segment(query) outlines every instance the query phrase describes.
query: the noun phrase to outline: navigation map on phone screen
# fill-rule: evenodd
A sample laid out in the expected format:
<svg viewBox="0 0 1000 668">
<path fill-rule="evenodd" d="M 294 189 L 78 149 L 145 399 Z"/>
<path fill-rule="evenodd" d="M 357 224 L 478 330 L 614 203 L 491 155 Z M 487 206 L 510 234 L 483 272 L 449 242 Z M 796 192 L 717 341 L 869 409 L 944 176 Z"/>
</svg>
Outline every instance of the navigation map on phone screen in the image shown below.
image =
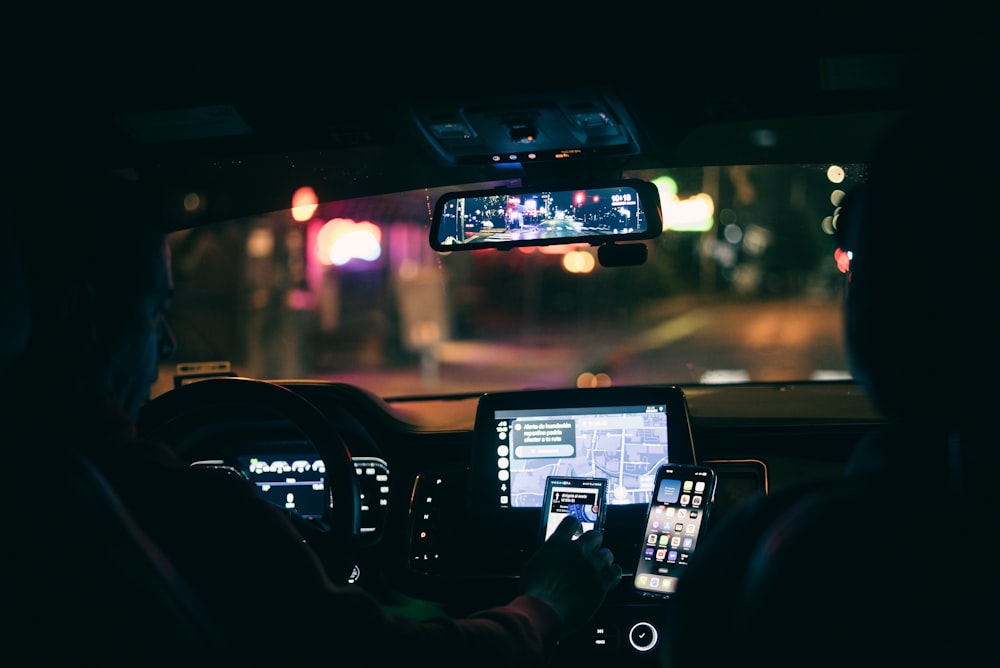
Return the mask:
<svg viewBox="0 0 1000 668">
<path fill-rule="evenodd" d="M 548 539 L 566 515 L 571 515 L 580 521 L 584 531 L 589 531 L 599 527 L 603 529 L 607 482 L 605 478 L 556 477 L 551 476 L 546 479 L 546 488 L 542 511 L 542 530 L 540 538 L 542 542 Z"/>
</svg>

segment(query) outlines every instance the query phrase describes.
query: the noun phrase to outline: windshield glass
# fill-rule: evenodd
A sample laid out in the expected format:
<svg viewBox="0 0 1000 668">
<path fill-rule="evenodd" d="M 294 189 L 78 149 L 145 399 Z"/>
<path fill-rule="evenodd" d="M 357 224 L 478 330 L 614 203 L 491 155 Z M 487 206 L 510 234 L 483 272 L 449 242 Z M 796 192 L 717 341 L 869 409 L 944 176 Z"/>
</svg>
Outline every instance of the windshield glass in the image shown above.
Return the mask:
<svg viewBox="0 0 1000 668">
<path fill-rule="evenodd" d="M 665 233 L 645 242 L 649 259 L 641 266 L 601 267 L 596 248 L 585 245 L 437 253 L 428 246 L 429 216 L 440 193 L 482 187 L 475 184 L 300 206 L 245 219 L 171 233 L 176 295 L 169 317 L 178 341 L 177 363 L 226 361 L 237 375 L 276 379 L 309 378 L 353 382 L 385 397 L 514 389 L 659 383 L 682 384 L 849 379 L 842 341 L 841 300 L 845 281 L 832 234 L 840 196 L 864 171 L 863 166 L 818 164 L 696 167 L 624 172 L 623 177 L 654 181 L 660 189 Z M 173 384 L 175 364 L 163 367 L 160 392 Z"/>
</svg>

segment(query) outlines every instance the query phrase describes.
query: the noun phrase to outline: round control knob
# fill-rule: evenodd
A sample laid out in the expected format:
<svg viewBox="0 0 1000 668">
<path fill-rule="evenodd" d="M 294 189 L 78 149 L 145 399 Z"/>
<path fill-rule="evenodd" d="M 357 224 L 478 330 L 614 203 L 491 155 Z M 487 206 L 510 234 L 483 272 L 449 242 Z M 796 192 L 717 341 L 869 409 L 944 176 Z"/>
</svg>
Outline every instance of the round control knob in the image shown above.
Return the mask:
<svg viewBox="0 0 1000 668">
<path fill-rule="evenodd" d="M 628 632 L 628 641 L 635 650 L 641 652 L 647 652 L 653 649 L 656 645 L 658 641 L 658 633 L 655 627 L 651 623 L 644 621 L 640 621 L 633 625 Z"/>
</svg>

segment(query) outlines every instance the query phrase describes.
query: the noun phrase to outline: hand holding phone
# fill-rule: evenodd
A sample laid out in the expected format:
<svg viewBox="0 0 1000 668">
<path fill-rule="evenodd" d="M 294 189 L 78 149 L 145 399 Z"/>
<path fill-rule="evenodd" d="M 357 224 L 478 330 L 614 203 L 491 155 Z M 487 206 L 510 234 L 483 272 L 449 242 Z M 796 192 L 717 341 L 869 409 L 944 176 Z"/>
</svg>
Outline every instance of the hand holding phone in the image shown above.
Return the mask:
<svg viewBox="0 0 1000 668">
<path fill-rule="evenodd" d="M 607 478 L 595 478 L 562 476 L 549 476 L 546 480 L 545 495 L 543 501 L 540 531 L 540 542 L 546 541 L 567 514 L 579 520 L 585 532 L 595 529 L 603 529 L 604 525 L 607 483 Z"/>
<path fill-rule="evenodd" d="M 655 478 L 653 494 L 647 513 L 644 533 L 633 582 L 634 590 L 643 595 L 668 598 L 675 590 L 678 577 L 688 563 L 703 534 L 715 496 L 717 477 L 713 469 L 704 466 L 668 464 L 660 467 Z"/>
</svg>

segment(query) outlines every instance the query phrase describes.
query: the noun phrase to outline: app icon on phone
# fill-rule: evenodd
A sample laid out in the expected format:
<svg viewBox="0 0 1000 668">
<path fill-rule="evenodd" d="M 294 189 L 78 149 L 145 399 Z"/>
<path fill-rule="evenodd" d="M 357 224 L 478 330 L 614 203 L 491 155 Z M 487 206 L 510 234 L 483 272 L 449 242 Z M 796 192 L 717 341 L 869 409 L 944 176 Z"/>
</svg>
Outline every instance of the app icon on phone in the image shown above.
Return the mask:
<svg viewBox="0 0 1000 668">
<path fill-rule="evenodd" d="M 681 481 L 674 479 L 662 479 L 659 485 L 656 498 L 656 501 L 660 503 L 675 503 L 680 493 L 680 489 Z"/>
</svg>

